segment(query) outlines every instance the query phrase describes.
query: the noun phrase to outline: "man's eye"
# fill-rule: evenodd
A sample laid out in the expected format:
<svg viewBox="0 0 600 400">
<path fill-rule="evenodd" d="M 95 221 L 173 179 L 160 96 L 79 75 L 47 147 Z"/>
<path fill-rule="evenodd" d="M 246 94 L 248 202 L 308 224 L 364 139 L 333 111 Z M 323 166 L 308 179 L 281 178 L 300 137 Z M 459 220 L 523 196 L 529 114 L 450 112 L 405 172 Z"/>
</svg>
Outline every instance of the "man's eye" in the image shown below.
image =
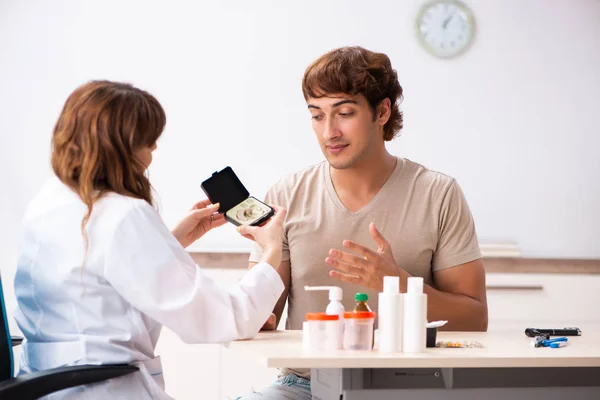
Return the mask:
<svg viewBox="0 0 600 400">
<path fill-rule="evenodd" d="M 316 121 L 320 121 L 322 118 L 322 116 L 320 115 L 314 115 L 313 114 L 312 119 Z"/>
<path fill-rule="evenodd" d="M 340 116 L 344 117 L 348 117 L 353 115 L 355 113 L 353 112 L 349 112 L 345 113 L 339 113 Z"/>
</svg>

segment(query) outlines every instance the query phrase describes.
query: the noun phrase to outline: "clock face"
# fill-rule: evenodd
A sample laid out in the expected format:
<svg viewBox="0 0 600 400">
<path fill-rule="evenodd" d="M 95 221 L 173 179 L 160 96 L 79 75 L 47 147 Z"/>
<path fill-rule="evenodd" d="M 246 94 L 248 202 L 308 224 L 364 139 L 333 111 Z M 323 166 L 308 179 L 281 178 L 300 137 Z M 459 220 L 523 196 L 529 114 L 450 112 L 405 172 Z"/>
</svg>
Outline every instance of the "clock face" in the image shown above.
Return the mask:
<svg viewBox="0 0 600 400">
<path fill-rule="evenodd" d="M 435 56 L 442 58 L 448 58 L 456 56 L 465 51 L 469 46 L 473 39 L 475 31 L 475 23 L 471 12 L 464 4 L 459 1 L 451 0 L 439 0 L 425 4 L 421 10 L 417 18 L 416 24 L 417 34 L 421 43 L 425 49 Z"/>
</svg>

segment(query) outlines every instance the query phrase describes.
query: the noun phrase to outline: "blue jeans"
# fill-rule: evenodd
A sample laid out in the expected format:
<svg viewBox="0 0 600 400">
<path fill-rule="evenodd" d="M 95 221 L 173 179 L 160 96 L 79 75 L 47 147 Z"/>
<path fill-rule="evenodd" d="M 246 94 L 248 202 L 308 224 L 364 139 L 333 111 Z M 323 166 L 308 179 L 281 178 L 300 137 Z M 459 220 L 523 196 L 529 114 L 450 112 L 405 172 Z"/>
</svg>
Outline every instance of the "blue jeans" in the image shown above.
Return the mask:
<svg viewBox="0 0 600 400">
<path fill-rule="evenodd" d="M 299 377 L 293 374 L 289 374 L 279 378 L 271 385 L 259 391 L 250 393 L 237 398 L 237 400 L 275 400 L 279 399 L 286 400 L 312 400 L 310 380 Z"/>
</svg>

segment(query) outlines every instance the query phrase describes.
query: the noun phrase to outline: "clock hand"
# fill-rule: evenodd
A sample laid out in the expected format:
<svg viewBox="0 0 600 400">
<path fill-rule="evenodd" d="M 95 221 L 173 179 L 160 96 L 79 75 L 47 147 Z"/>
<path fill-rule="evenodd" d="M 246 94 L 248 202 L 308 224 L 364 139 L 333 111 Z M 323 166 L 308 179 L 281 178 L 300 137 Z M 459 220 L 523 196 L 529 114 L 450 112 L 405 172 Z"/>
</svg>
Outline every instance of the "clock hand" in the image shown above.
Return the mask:
<svg viewBox="0 0 600 400">
<path fill-rule="evenodd" d="M 452 14 L 447 17 L 446 18 L 443 23 L 443 29 L 445 30 L 448 24 L 453 17 L 454 15 Z"/>
</svg>

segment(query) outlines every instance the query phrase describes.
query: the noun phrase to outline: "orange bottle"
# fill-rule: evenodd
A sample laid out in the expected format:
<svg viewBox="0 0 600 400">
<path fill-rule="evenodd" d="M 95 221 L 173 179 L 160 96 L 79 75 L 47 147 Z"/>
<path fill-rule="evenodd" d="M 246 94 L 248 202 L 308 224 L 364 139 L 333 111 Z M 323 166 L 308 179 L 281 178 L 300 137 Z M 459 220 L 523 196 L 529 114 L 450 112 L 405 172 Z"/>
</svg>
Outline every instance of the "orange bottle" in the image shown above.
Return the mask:
<svg viewBox="0 0 600 400">
<path fill-rule="evenodd" d="M 356 293 L 355 298 L 356 302 L 357 302 L 355 307 L 353 311 L 356 312 L 370 312 L 372 311 L 368 304 L 367 305 L 368 298 L 368 294 L 364 293 Z"/>
<path fill-rule="evenodd" d="M 355 297 L 355 301 L 357 302 L 353 311 L 354 312 L 373 312 L 367 303 L 368 299 L 368 294 L 364 293 L 356 293 Z M 373 336 L 371 348 L 373 348 L 374 342 L 374 325 L 373 327 Z"/>
</svg>

